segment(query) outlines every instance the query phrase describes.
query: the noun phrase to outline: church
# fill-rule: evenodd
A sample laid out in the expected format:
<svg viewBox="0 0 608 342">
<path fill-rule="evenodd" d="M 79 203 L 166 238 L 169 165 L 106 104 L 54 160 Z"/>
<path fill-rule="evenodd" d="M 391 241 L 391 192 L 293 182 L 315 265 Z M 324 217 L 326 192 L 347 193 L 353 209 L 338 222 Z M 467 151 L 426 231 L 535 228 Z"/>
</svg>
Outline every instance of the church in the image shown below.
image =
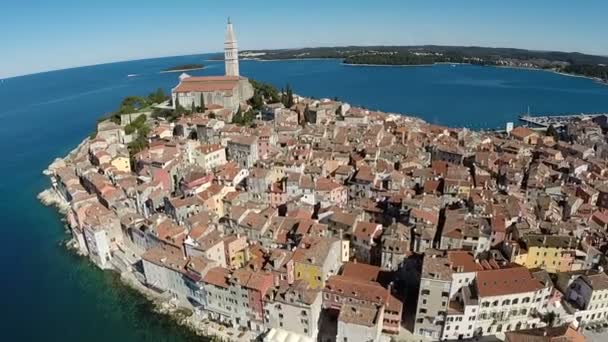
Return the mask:
<svg viewBox="0 0 608 342">
<path fill-rule="evenodd" d="M 195 77 L 185 74 L 180 75 L 178 85 L 172 89 L 172 102 L 174 110 L 177 102 L 183 107 L 188 109 L 191 108 L 193 103 L 197 107 L 201 105 L 201 95 L 204 99 L 205 107 L 213 104 L 221 106 L 234 112 L 238 110 L 239 104 L 248 100 L 253 97 L 254 91 L 252 86 L 247 78 L 240 76 L 239 71 L 238 48 L 233 26 L 229 19 L 226 30 L 224 49 L 225 59 L 225 76 L 213 76 Z"/>
</svg>

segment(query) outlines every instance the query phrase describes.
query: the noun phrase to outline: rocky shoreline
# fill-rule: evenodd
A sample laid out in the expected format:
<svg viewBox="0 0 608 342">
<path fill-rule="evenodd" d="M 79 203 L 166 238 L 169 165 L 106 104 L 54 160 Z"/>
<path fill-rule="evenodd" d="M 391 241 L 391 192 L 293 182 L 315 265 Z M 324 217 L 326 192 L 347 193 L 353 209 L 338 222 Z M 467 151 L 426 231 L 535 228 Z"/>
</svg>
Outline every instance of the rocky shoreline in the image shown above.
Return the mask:
<svg viewBox="0 0 608 342">
<path fill-rule="evenodd" d="M 214 323 L 206 321 L 199 317 L 189 308 L 179 305 L 179 303 L 149 288 L 140 282 L 134 274 L 128 270 L 120 270 L 120 267 L 115 266 L 110 270 L 116 273 L 119 277 L 121 285 L 125 286 L 133 290 L 152 304 L 153 312 L 164 316 L 171 321 L 180 326 L 186 328 L 192 333 L 200 337 L 205 341 L 231 341 L 230 336 L 222 334 L 222 328 L 214 326 Z M 49 207 L 55 207 L 59 213 L 67 217 L 70 210 L 70 203 L 65 200 L 57 191 L 53 186 L 39 193 L 37 197 L 42 204 Z M 71 164 L 73 158 L 87 151 L 90 139 L 87 137 L 75 148 L 62 158 L 56 158 L 42 173 L 50 178 L 57 169 L 64 167 Z M 73 236 L 62 244 L 68 250 L 74 253 L 80 257 L 86 257 L 86 253 L 83 253 L 78 247 L 78 243 Z M 68 223 L 65 230 L 69 234 L 71 230 Z"/>
</svg>

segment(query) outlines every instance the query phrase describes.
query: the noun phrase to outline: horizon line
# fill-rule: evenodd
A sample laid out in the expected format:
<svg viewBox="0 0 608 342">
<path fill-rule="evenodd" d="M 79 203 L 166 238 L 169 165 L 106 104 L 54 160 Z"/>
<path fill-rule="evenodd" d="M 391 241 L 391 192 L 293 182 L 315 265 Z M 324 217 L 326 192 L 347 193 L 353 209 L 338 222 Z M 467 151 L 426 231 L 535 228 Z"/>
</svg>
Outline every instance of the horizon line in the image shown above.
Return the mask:
<svg viewBox="0 0 608 342">
<path fill-rule="evenodd" d="M 472 47 L 500 49 L 514 49 L 527 51 L 542 52 L 575 53 L 591 56 L 604 57 L 608 58 L 608 55 L 594 54 L 577 51 L 548 50 L 511 47 L 472 45 L 459 45 L 437 44 L 412 44 L 406 45 L 384 44 L 373 45 L 371 44 L 358 45 L 349 44 L 345 45 L 327 45 L 305 46 L 286 48 L 266 48 L 244 49 L 238 52 L 255 51 L 292 50 L 319 48 L 334 48 L 357 47 L 422 47 L 426 46 L 449 47 L 463 47 L 468 48 Z M 98 63 L 78 65 L 53 69 L 44 70 L 4 77 L 0 75 L 0 81 L 10 80 L 10 79 L 66 70 L 105 65 L 140 61 L 147 60 L 200 55 L 211 54 L 221 54 L 221 51 L 203 52 L 172 55 L 153 56 L 147 57 L 128 59 L 121 59 L 106 61 Z"/>
</svg>

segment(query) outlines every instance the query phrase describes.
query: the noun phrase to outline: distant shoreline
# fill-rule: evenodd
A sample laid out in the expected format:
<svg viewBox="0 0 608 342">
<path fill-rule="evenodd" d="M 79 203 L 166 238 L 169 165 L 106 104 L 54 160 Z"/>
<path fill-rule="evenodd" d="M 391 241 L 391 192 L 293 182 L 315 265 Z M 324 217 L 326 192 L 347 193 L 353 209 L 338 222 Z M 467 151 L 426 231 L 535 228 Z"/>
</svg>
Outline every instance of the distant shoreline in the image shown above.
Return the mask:
<svg viewBox="0 0 608 342">
<path fill-rule="evenodd" d="M 183 69 L 167 70 L 160 71 L 159 73 L 172 73 L 181 72 L 197 70 L 201 70 L 205 68 L 206 67 L 199 67 L 195 68 L 187 68 Z"/>
<path fill-rule="evenodd" d="M 458 64 L 456 63 L 444 63 L 422 64 L 397 64 L 393 65 L 389 64 L 367 64 L 351 63 L 347 63 L 343 62 L 340 64 L 347 66 L 352 66 L 356 67 L 360 66 L 377 67 L 430 67 L 439 64 Z"/>
<path fill-rule="evenodd" d="M 608 84 L 601 79 L 596 77 L 567 73 L 554 70 L 548 69 L 525 67 L 512 66 L 494 65 L 478 65 L 484 67 L 489 67 L 509 69 L 516 69 L 533 71 L 548 72 L 564 76 L 580 78 L 588 79 L 600 84 L 601 85 L 608 85 Z M 343 61 L 342 65 L 349 66 L 360 66 L 383 67 L 415 67 L 422 66 L 427 67 L 437 65 L 476 65 L 469 63 L 458 63 L 442 62 L 430 64 L 397 64 L 393 65 L 387 64 L 367 64 L 345 63 Z"/>
</svg>

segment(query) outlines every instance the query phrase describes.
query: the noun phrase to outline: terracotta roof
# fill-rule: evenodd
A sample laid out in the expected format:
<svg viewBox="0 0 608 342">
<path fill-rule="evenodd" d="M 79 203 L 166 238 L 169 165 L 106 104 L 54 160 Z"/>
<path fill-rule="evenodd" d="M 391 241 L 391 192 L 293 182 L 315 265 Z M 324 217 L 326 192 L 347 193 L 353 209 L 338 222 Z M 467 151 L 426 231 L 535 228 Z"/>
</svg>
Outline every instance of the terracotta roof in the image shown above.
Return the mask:
<svg viewBox="0 0 608 342">
<path fill-rule="evenodd" d="M 362 263 L 348 262 L 343 265 L 342 274 L 344 276 L 366 281 L 377 281 L 381 270 L 380 267 Z"/>
<path fill-rule="evenodd" d="M 350 297 L 376 304 L 383 305 L 387 303 L 389 295 L 389 291 L 381 286 L 379 283 L 371 281 L 366 281 L 344 276 L 336 275 L 330 277 L 327 281 L 324 291 L 330 293 L 345 297 Z"/>
<path fill-rule="evenodd" d="M 207 76 L 205 77 L 190 77 L 183 79 L 180 83 L 174 90 L 176 92 L 202 92 L 225 91 L 231 91 L 238 87 L 238 83 L 241 77 L 225 76 Z"/>
<path fill-rule="evenodd" d="M 566 324 L 558 327 L 549 327 L 523 330 L 506 332 L 505 335 L 505 342 L 582 342 L 586 341 L 585 336 L 580 332 Z"/>
<path fill-rule="evenodd" d="M 515 128 L 510 132 L 511 136 L 522 139 L 527 137 L 533 134 L 537 134 L 535 132 L 528 128 L 526 127 L 520 126 Z"/>
<path fill-rule="evenodd" d="M 479 271 L 484 269 L 480 264 L 476 262 L 472 253 L 467 251 L 447 251 L 447 257 L 451 264 L 452 268 L 459 272 L 474 272 Z"/>
<path fill-rule="evenodd" d="M 228 288 L 229 286 L 227 280 L 230 273 L 228 269 L 221 267 L 217 267 L 210 269 L 207 273 L 203 278 L 203 282 L 210 284 L 220 287 Z"/>
<path fill-rule="evenodd" d="M 530 272 L 526 267 L 515 267 L 492 270 L 487 270 L 478 272 L 477 277 L 477 288 L 480 297 L 485 297 L 507 295 L 520 293 L 533 292 L 543 288 L 542 284 L 537 280 L 533 278 Z"/>
<path fill-rule="evenodd" d="M 341 309 L 338 319 L 339 321 L 344 323 L 372 327 L 378 323 L 378 308 L 368 305 L 364 305 L 344 304 Z"/>
</svg>

